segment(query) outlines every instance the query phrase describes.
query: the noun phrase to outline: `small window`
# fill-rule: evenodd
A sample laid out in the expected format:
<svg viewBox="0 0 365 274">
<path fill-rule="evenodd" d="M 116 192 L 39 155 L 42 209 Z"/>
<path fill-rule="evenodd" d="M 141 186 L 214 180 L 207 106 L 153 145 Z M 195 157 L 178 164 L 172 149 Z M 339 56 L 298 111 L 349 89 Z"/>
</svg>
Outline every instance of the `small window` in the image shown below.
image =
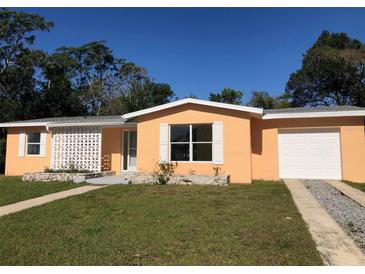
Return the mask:
<svg viewBox="0 0 365 274">
<path fill-rule="evenodd" d="M 192 125 L 170 125 L 170 161 L 212 161 L 212 124 L 196 124 Z"/>
<path fill-rule="evenodd" d="M 29 132 L 31 133 L 27 133 L 27 155 L 40 155 L 40 138 L 41 140 L 40 133 Z"/>
</svg>

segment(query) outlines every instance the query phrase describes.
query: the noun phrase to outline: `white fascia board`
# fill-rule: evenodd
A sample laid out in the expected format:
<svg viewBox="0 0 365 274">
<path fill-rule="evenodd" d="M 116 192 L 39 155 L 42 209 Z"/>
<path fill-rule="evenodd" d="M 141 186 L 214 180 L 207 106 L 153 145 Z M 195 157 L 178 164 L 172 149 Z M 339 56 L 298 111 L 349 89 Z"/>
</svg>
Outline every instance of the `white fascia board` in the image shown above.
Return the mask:
<svg viewBox="0 0 365 274">
<path fill-rule="evenodd" d="M 99 121 L 95 122 L 80 122 L 74 123 L 70 122 L 66 123 L 50 123 L 46 125 L 50 128 L 55 127 L 66 127 L 85 126 L 122 126 L 126 124 L 122 121 L 114 122 Z"/>
<path fill-rule="evenodd" d="M 365 110 L 359 110 L 361 111 L 355 110 L 357 111 L 342 111 L 322 112 L 317 112 L 287 113 L 280 113 L 264 114 L 262 118 L 263 119 L 279 119 L 298 118 L 306 118 L 337 117 L 342 117 L 361 116 L 365 116 Z"/>
<path fill-rule="evenodd" d="M 3 127 L 3 128 L 20 127 L 34 127 L 43 126 L 47 126 L 47 123 L 43 122 L 39 122 L 27 123 L 28 122 L 20 123 L 14 123 L 8 122 L 10 123 L 0 123 L 0 128 Z"/>
<path fill-rule="evenodd" d="M 40 122 L 30 123 L 32 122 L 26 123 L 28 122 L 20 123 L 4 123 L 0 124 L 0 128 L 2 127 L 6 128 L 15 127 L 32 127 L 43 126 L 48 128 L 57 127 L 61 127 L 82 126 L 133 126 L 137 124 L 133 122 L 128 122 L 126 123 L 122 121 L 113 122 L 103 121 L 96 121 L 94 122 L 69 122 L 65 123 L 45 122 Z"/>
<path fill-rule="evenodd" d="M 122 118 L 126 119 L 130 119 L 139 116 L 159 111 L 189 103 L 215 107 L 219 108 L 235 110 L 247 112 L 255 114 L 262 115 L 263 110 L 259 108 L 250 107 L 223 103 L 209 101 L 191 98 L 188 98 L 180 100 L 169 103 L 164 104 L 159 106 L 153 107 L 138 111 L 129 113 L 122 115 Z"/>
</svg>

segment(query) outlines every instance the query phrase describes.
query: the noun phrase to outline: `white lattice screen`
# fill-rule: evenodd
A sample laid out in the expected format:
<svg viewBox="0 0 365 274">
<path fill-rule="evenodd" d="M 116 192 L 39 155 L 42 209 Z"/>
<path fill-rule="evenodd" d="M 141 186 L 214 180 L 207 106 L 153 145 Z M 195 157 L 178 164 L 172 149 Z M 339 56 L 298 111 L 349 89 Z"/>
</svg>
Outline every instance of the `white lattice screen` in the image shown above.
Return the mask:
<svg viewBox="0 0 365 274">
<path fill-rule="evenodd" d="M 67 169 L 73 166 L 77 169 L 80 169 L 94 171 L 100 171 L 101 163 L 101 127 L 61 127 L 57 128 L 52 128 L 52 158 L 51 169 Z"/>
</svg>

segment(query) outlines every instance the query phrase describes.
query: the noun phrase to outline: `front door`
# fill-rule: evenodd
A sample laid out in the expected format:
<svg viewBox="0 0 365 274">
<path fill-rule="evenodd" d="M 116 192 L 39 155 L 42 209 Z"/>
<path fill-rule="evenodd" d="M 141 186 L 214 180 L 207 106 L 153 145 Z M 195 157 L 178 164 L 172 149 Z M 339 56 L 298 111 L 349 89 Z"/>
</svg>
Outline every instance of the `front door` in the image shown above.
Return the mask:
<svg viewBox="0 0 365 274">
<path fill-rule="evenodd" d="M 137 148 L 137 132 L 134 130 L 129 130 L 127 131 L 123 131 L 123 171 L 136 171 Z"/>
</svg>

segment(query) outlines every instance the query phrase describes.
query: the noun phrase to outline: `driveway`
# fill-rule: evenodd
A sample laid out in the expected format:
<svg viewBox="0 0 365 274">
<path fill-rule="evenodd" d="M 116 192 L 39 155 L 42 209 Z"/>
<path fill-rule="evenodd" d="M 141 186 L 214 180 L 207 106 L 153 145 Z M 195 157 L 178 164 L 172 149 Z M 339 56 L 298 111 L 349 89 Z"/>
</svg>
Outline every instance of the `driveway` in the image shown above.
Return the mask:
<svg viewBox="0 0 365 274">
<path fill-rule="evenodd" d="M 323 260 L 326 265 L 365 265 L 365 257 L 361 250 L 356 245 L 352 239 L 345 233 L 334 219 L 330 216 L 326 210 L 307 189 L 302 180 L 284 180 L 291 193 L 295 203 L 304 220 L 307 224 L 310 232 L 316 244 L 317 248 L 321 255 Z"/>
</svg>

